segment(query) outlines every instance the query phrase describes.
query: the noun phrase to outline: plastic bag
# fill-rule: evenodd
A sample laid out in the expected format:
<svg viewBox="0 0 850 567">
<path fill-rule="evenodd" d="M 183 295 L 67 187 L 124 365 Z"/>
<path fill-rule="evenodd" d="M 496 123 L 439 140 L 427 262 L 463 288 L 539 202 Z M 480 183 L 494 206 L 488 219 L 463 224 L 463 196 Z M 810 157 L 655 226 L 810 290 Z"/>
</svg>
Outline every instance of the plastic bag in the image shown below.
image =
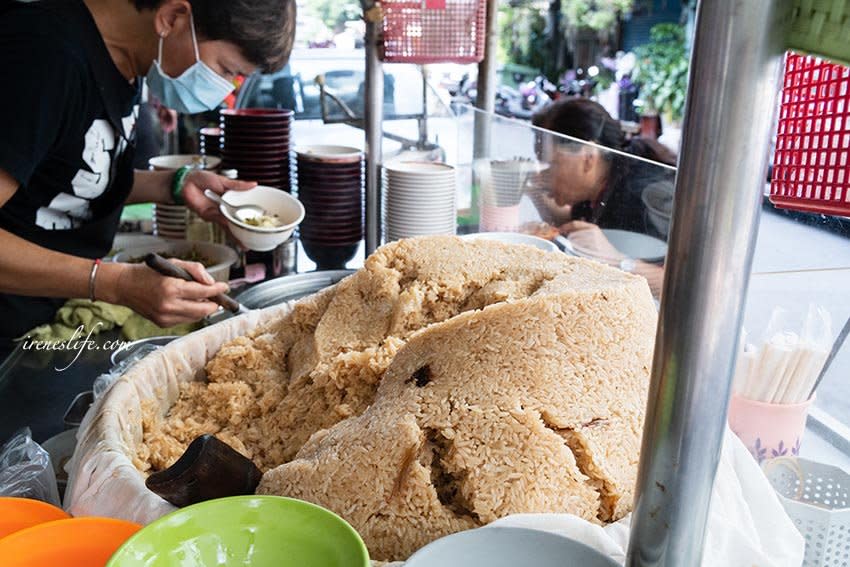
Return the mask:
<svg viewBox="0 0 850 567">
<path fill-rule="evenodd" d="M 40 445 L 33 441 L 30 428 L 24 428 L 15 433 L 0 449 L 0 496 L 29 498 L 43 501 L 57 506 L 61 506 L 54 470 L 48 453 Z"/>
</svg>

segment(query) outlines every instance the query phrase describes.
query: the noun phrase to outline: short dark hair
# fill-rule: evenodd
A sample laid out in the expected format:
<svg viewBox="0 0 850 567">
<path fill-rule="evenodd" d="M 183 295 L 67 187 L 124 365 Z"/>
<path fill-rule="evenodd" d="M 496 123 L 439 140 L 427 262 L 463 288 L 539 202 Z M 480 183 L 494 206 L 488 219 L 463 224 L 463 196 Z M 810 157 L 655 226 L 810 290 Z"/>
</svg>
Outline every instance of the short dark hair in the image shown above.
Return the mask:
<svg viewBox="0 0 850 567">
<path fill-rule="evenodd" d="M 627 140 L 618 120 L 613 118 L 601 104 L 586 98 L 562 98 L 550 104 L 533 116 L 532 121 L 535 126 L 561 134 L 595 143 L 669 165 L 676 165 L 676 158 L 673 153 L 657 141 L 638 137 Z"/>
<path fill-rule="evenodd" d="M 296 0 L 189 0 L 192 7 L 194 21 L 198 32 L 204 39 L 229 41 L 239 47 L 246 58 L 265 72 L 275 72 L 287 63 L 293 46 L 296 21 Z M 163 0 L 131 0 L 137 10 L 156 9 Z"/>
</svg>

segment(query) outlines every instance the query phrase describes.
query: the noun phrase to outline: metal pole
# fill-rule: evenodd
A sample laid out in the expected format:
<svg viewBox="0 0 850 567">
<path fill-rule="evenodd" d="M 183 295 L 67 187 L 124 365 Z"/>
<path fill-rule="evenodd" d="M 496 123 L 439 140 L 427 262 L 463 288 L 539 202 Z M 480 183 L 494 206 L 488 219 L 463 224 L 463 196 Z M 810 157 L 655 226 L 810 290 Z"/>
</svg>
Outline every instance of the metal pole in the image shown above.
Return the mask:
<svg viewBox="0 0 850 567">
<path fill-rule="evenodd" d="M 484 59 L 478 64 L 476 107 L 485 112 L 476 114 L 474 121 L 474 143 L 473 154 L 476 159 L 489 156 L 490 138 L 490 116 L 494 111 L 495 105 L 497 42 L 498 38 L 497 15 L 498 0 L 487 0 L 486 27 L 486 43 Z"/>
<path fill-rule="evenodd" d="M 382 151 L 383 94 L 384 90 L 382 64 L 378 56 L 378 52 L 381 33 L 381 21 L 366 16 L 365 50 L 365 102 L 364 106 L 366 167 L 365 222 L 365 252 L 367 256 L 381 245 L 381 173 Z M 376 5 L 373 0 L 363 0 L 361 3 L 365 13 Z"/>
<path fill-rule="evenodd" d="M 683 142 L 677 177 L 673 219 L 649 396 L 629 549 L 626 566 L 699 566 L 712 488 L 720 455 L 733 370 L 758 223 L 757 215 L 764 185 L 772 120 L 779 89 L 784 30 L 782 15 L 784 0 L 706 0 L 699 2 L 691 64 Z"/>
</svg>

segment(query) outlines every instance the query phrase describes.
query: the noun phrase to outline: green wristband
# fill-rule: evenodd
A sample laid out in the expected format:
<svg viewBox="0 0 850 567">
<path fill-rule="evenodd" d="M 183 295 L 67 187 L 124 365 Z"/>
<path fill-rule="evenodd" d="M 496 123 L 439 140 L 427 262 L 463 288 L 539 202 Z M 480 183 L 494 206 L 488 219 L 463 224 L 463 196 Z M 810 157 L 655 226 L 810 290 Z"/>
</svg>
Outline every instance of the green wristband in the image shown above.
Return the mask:
<svg viewBox="0 0 850 567">
<path fill-rule="evenodd" d="M 194 168 L 190 166 L 183 166 L 176 171 L 171 186 L 171 196 L 174 203 L 178 205 L 186 204 L 183 198 L 183 191 L 186 178 L 188 175 Z"/>
</svg>

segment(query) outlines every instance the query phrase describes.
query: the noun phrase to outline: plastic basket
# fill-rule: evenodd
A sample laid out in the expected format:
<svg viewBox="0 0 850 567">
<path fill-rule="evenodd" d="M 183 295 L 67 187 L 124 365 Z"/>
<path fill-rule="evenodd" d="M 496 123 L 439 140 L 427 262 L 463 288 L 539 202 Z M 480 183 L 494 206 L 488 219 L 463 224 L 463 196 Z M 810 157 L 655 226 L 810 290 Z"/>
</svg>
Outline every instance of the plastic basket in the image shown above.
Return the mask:
<svg viewBox="0 0 850 567">
<path fill-rule="evenodd" d="M 785 457 L 768 461 L 763 466 L 764 472 L 776 491 L 786 511 L 807 542 L 803 567 L 842 567 L 850 565 L 850 475 L 837 467 L 800 458 Z"/>
<path fill-rule="evenodd" d="M 786 63 L 780 110 L 770 199 L 777 207 L 824 214 L 850 216 L 850 68 L 826 62 L 815 57 L 788 53 Z"/>
<path fill-rule="evenodd" d="M 383 0 L 381 4 L 383 12 L 383 38 L 382 61 L 392 63 L 412 63 L 421 64 L 445 62 L 465 64 L 480 62 L 484 57 L 486 26 L 486 0 L 425 0 L 419 1 Z"/>
<path fill-rule="evenodd" d="M 836 61 L 850 62 L 850 0 L 794 0 L 791 15 L 791 20 L 786 42 L 789 48 L 826 57 Z"/>
</svg>

